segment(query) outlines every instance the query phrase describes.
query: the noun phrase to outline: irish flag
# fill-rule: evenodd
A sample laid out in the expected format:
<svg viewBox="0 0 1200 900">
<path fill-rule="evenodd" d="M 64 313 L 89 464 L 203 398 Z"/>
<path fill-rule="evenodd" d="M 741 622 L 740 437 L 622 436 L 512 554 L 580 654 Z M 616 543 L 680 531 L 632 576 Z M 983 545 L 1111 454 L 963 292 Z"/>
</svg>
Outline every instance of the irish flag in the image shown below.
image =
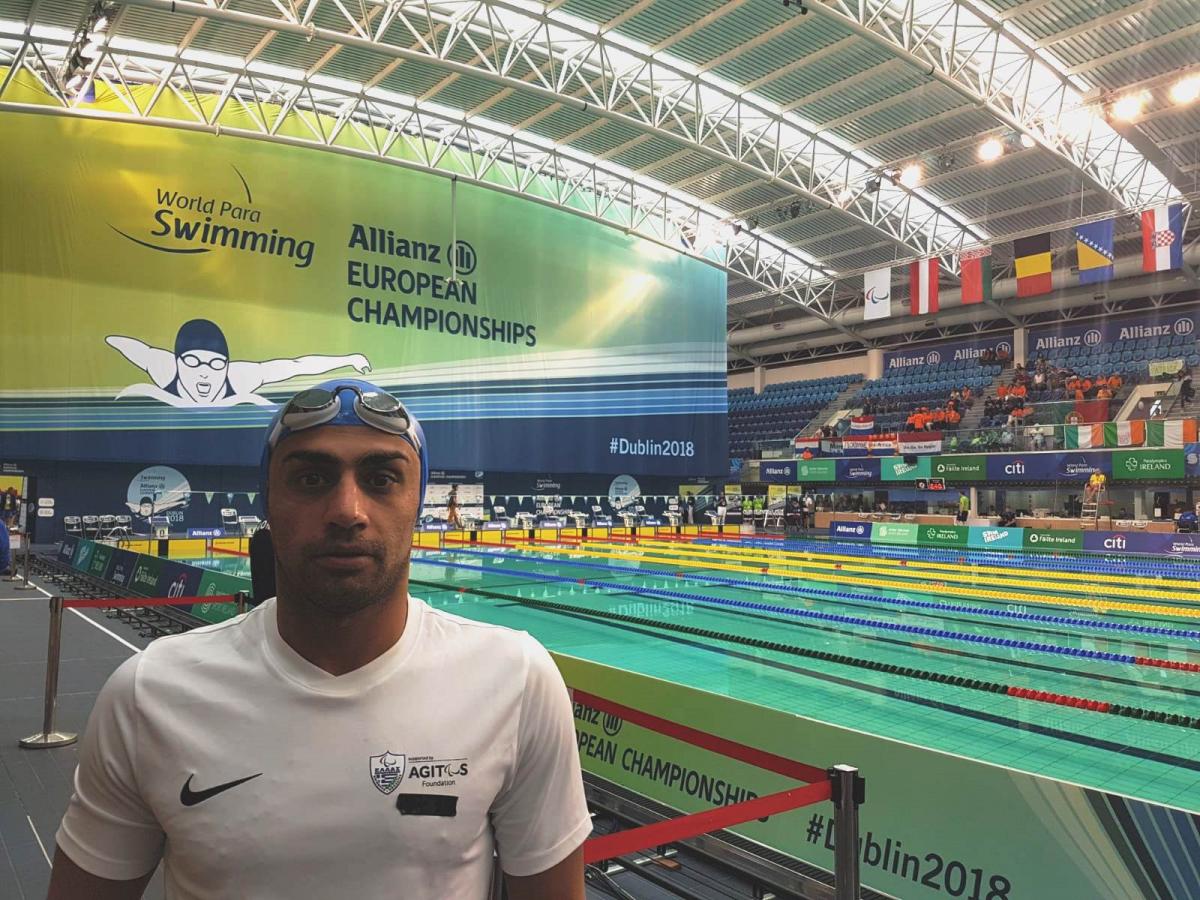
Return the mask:
<svg viewBox="0 0 1200 900">
<path fill-rule="evenodd" d="M 1146 423 L 1146 445 L 1151 447 L 1178 448 L 1182 447 L 1186 444 L 1196 442 L 1198 429 L 1197 420 L 1193 419 L 1164 421 L 1160 420 L 1151 420 Z"/>
<path fill-rule="evenodd" d="M 1131 420 L 1127 421 L 1064 426 L 1066 448 L 1071 449 L 1110 448 L 1134 446 L 1140 446 L 1145 443 L 1147 422 L 1143 420 Z"/>
</svg>

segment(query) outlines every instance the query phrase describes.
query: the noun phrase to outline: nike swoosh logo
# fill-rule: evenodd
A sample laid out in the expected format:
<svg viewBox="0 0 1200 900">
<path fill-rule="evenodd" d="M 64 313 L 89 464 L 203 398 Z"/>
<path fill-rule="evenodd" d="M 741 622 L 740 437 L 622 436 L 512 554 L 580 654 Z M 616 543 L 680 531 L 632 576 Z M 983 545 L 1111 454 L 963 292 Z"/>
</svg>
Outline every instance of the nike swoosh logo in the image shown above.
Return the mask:
<svg viewBox="0 0 1200 900">
<path fill-rule="evenodd" d="M 183 805 L 190 807 L 203 802 L 225 791 L 261 776 L 262 772 L 254 775 L 229 782 L 199 791 L 191 791 L 191 784 L 194 774 L 189 776 L 188 780 L 182 788 L 180 794 L 180 800 Z"/>
</svg>

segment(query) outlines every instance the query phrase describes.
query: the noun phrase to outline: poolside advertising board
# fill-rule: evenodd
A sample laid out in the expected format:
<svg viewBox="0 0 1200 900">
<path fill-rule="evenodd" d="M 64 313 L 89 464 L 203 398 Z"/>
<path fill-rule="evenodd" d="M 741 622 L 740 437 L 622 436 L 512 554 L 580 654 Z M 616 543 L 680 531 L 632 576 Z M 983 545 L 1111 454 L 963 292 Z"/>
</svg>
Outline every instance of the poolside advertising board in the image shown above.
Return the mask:
<svg viewBox="0 0 1200 900">
<path fill-rule="evenodd" d="M 881 473 L 881 481 L 885 482 L 898 481 L 914 481 L 918 478 L 928 478 L 931 474 L 931 456 L 917 456 L 914 463 L 906 462 L 904 457 L 898 456 L 880 459 Z"/>
<path fill-rule="evenodd" d="M 918 545 L 925 547 L 956 549 L 966 547 L 968 543 L 968 527 L 961 525 L 951 525 L 929 524 L 931 525 L 918 525 L 917 540 Z"/>
<path fill-rule="evenodd" d="M 836 480 L 836 461 L 832 459 L 799 460 L 796 464 L 796 477 L 799 482 L 832 482 Z"/>
<path fill-rule="evenodd" d="M 950 482 L 973 481 L 982 481 L 986 479 L 986 456 L 980 454 L 946 455 L 934 457 L 931 463 L 931 476 L 942 477 Z"/>
<path fill-rule="evenodd" d="M 829 538 L 834 539 L 866 541 L 871 541 L 874 522 L 832 521 L 829 525 Z"/>
<path fill-rule="evenodd" d="M 1084 549 L 1083 538 L 1083 532 L 1072 530 L 1042 529 L 1030 528 L 1025 530 L 1023 540 L 1024 548 L 1041 552 L 1064 551 L 1077 552 Z"/>
<path fill-rule="evenodd" d="M 872 543 L 896 545 L 915 546 L 918 541 L 918 525 L 910 523 L 882 523 L 875 523 L 871 536 Z"/>
<path fill-rule="evenodd" d="M 576 737 L 584 770 L 688 814 L 795 787 L 799 783 L 709 749 L 713 742 L 679 740 L 579 702 L 580 695 L 592 695 L 715 737 L 819 768 L 843 762 L 858 767 L 866 779 L 866 801 L 860 811 L 860 865 L 863 885 L 905 900 L 941 900 L 947 896 L 983 900 L 1181 900 L 1196 897 L 1197 884 L 1178 880 L 1195 862 L 1189 847 L 1200 846 L 1196 798 L 1181 800 L 1179 809 L 1138 800 L 1004 766 L 877 736 L 869 719 L 852 729 L 819 721 L 797 712 L 804 700 L 787 697 L 777 709 L 737 700 L 721 689 L 712 692 L 554 652 L 555 659 L 573 695 Z M 745 837 L 829 871 L 833 865 L 832 804 L 820 803 L 732 828 Z"/>
<path fill-rule="evenodd" d="M 850 459 L 840 459 L 836 461 L 836 479 L 839 483 L 852 482 L 878 482 L 881 477 L 881 461 L 876 458 L 865 457 Z"/>
<path fill-rule="evenodd" d="M 1021 550 L 1024 546 L 1024 533 L 1025 529 L 1013 526 L 1006 527 L 996 526 L 969 526 L 968 531 L 968 537 L 967 546 L 972 549 L 991 550 Z"/>
<path fill-rule="evenodd" d="M 1185 478 L 1185 458 L 1183 449 L 1167 449 L 1117 450 L 1112 453 L 1112 477 L 1114 481 L 1148 481 L 1177 480 Z"/>
</svg>

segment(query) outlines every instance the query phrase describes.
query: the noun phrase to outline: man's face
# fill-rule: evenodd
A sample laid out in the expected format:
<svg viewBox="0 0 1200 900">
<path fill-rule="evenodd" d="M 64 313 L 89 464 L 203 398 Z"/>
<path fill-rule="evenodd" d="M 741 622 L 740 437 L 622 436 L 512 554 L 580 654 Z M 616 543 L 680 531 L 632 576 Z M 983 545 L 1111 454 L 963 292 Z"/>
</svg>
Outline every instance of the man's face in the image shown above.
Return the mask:
<svg viewBox="0 0 1200 900">
<path fill-rule="evenodd" d="M 287 602 L 301 602 L 328 614 L 347 615 L 405 594 L 412 537 L 419 500 L 420 466 L 417 450 L 400 438 L 363 426 L 359 427 L 317 427 L 288 436 L 275 449 L 269 467 L 269 519 L 276 557 L 279 593 Z"/>
<path fill-rule="evenodd" d="M 228 359 L 217 352 L 205 350 L 189 350 L 180 356 L 176 357 L 179 385 L 189 397 L 199 403 L 211 403 L 223 394 L 227 379 Z"/>
</svg>

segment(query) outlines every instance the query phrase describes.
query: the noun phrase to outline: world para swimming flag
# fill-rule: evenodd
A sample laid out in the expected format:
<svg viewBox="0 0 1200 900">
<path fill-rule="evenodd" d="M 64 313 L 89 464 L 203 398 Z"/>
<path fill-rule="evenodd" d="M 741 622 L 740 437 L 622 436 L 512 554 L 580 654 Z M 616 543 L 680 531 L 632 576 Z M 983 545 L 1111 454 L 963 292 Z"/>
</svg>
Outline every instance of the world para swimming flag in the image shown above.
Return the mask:
<svg viewBox="0 0 1200 900">
<path fill-rule="evenodd" d="M 885 268 L 866 272 L 864 276 L 864 320 L 874 320 L 887 318 L 891 317 L 891 268 Z"/>
<path fill-rule="evenodd" d="M 986 247 L 962 252 L 959 256 L 961 283 L 961 303 L 970 304 L 992 301 L 991 249 Z"/>
<path fill-rule="evenodd" d="M 1114 219 L 1108 219 L 1103 221 L 1080 225 L 1074 228 L 1080 285 L 1107 281 L 1113 279 L 1114 253 L 1113 249 L 1114 231 Z"/>
<path fill-rule="evenodd" d="M 1143 272 L 1156 272 L 1182 268 L 1183 258 L 1182 236 L 1183 212 L 1182 204 L 1170 204 L 1142 212 Z"/>
<path fill-rule="evenodd" d="M 1017 297 L 1029 297 L 1048 293 L 1052 290 L 1050 233 L 1022 238 L 1014 240 L 1014 255 L 1017 280 Z"/>
<path fill-rule="evenodd" d="M 910 298 L 912 315 L 922 315 L 933 314 L 938 311 L 938 291 L 939 259 L 934 257 L 915 261 L 910 266 Z"/>
</svg>

